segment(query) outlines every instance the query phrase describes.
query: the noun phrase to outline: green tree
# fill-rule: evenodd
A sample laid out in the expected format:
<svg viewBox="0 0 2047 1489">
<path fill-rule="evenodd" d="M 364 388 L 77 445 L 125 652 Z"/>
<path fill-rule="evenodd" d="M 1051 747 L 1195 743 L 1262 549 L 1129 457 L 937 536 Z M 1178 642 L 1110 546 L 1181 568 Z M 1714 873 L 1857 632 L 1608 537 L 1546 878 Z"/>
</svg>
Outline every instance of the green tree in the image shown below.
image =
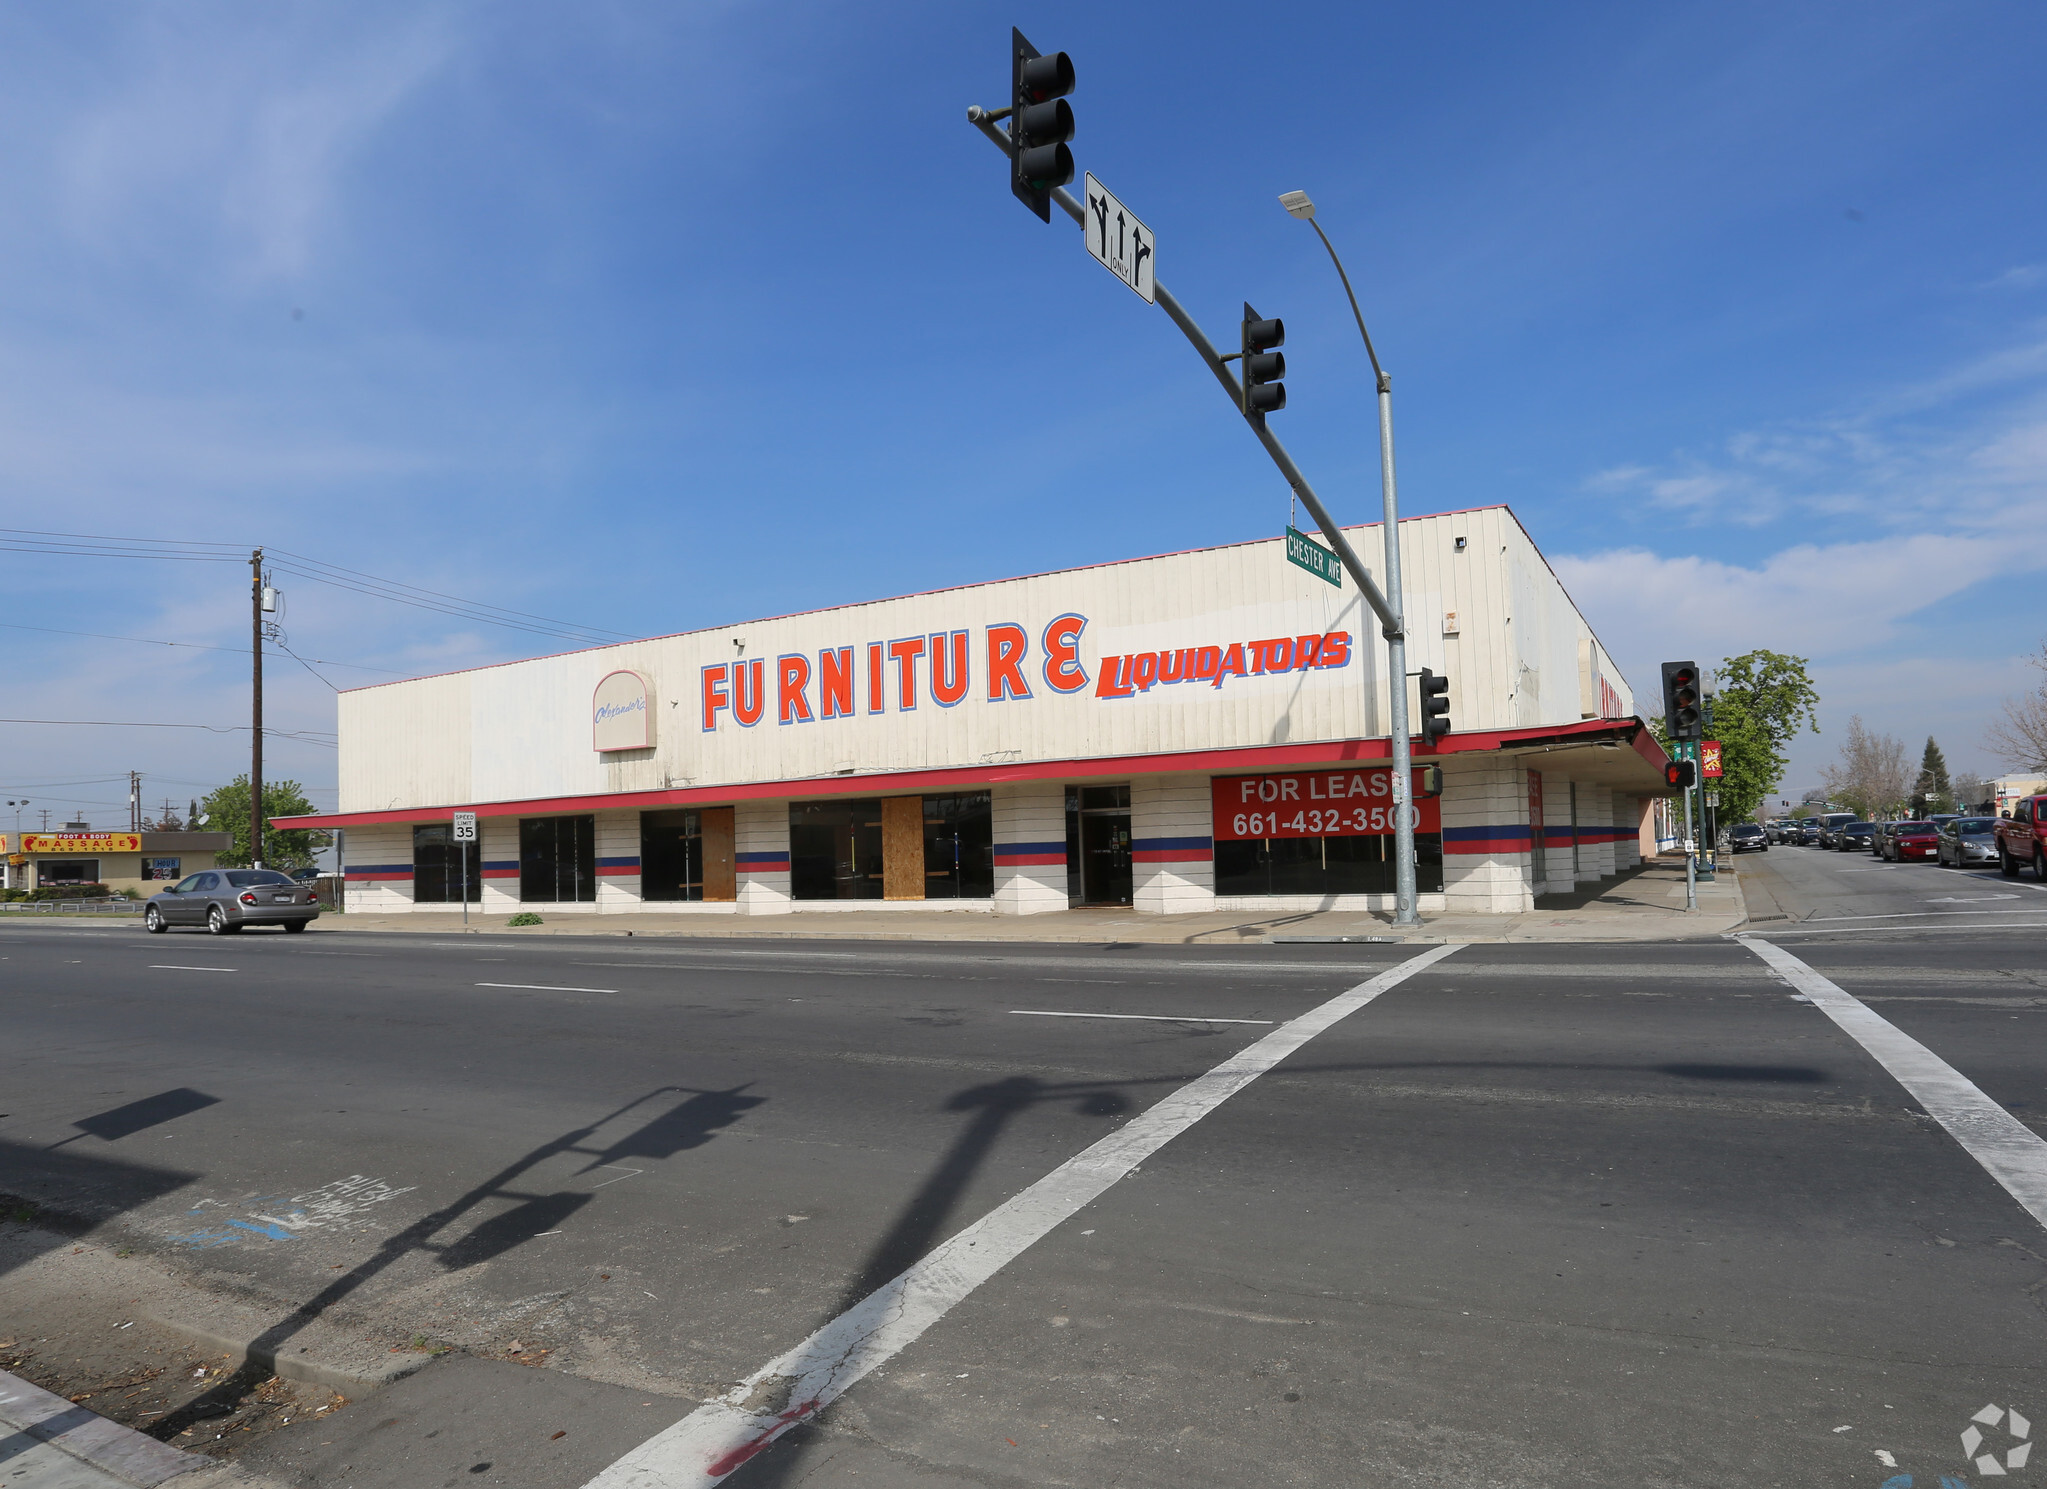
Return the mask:
<svg viewBox="0 0 2047 1489">
<path fill-rule="evenodd" d="M 205 830 L 230 832 L 233 842 L 217 861 L 226 866 L 249 865 L 250 791 L 248 776 L 243 774 L 227 785 L 215 789 L 199 805 L 199 812 L 209 818 Z M 265 825 L 262 860 L 267 867 L 289 870 L 312 866 L 315 853 L 331 843 L 330 834 L 311 830 L 282 830 Z M 289 781 L 265 781 L 263 802 L 266 820 L 277 817 L 308 815 L 316 811 L 297 782 Z"/>
<path fill-rule="evenodd" d="M 1911 808 L 1915 817 L 1954 810 L 1954 796 L 1943 754 L 1933 738 L 1928 737 L 1920 770 L 1914 785 Z"/>
<path fill-rule="evenodd" d="M 1718 820 L 1729 823 L 1750 820 L 1760 804 L 1778 789 L 1787 763 L 1787 745 L 1807 727 L 1818 733 L 1815 711 L 1819 697 L 1808 672 L 1808 659 L 1761 649 L 1724 660 L 1718 674 L 1719 689 L 1713 698 L 1713 735 L 1722 745 L 1723 775 L 1717 785 L 1721 798 Z"/>
</svg>

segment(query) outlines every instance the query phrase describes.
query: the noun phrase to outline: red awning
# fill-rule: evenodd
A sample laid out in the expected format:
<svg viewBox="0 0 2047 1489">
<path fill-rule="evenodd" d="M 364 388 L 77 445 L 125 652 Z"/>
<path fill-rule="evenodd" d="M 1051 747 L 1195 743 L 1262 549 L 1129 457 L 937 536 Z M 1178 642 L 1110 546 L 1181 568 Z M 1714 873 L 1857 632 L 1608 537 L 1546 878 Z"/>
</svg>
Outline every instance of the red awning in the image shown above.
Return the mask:
<svg viewBox="0 0 2047 1489">
<path fill-rule="evenodd" d="M 319 829 L 393 823 L 428 823 L 449 820 L 455 810 L 472 810 L 484 817 L 529 816 L 724 804 L 747 800 L 917 794 L 1031 780 L 1080 780 L 1174 773 L 1222 774 L 1388 760 L 1390 740 L 1372 738 L 1132 756 L 981 764 L 933 769 L 858 773 L 776 781 L 431 806 L 403 809 L 272 818 L 272 825 L 282 829 Z M 1664 752 L 1639 719 L 1599 719 L 1519 730 L 1465 732 L 1447 735 L 1433 751 L 1414 750 L 1415 764 L 1426 764 L 1452 755 L 1545 747 L 1578 748 L 1609 742 L 1631 748 L 1654 772 L 1654 788 L 1660 793 Z"/>
</svg>

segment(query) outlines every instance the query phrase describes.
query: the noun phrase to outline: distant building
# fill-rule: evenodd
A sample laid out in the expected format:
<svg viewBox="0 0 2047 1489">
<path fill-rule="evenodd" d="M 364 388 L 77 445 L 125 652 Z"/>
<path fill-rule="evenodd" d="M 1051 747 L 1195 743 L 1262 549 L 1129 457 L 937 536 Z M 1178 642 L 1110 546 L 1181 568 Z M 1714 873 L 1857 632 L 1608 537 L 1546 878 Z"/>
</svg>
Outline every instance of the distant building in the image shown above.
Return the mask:
<svg viewBox="0 0 2047 1489">
<path fill-rule="evenodd" d="M 94 832 L 84 823 L 68 823 L 58 832 L 0 833 L 0 856 L 4 856 L 4 888 L 23 890 L 56 886 L 104 884 L 111 890 L 150 894 L 194 871 L 215 867 L 218 855 L 231 847 L 231 835 L 224 832 Z"/>
<path fill-rule="evenodd" d="M 2036 774 L 2011 774 L 1994 778 L 1990 783 L 1994 794 L 1993 809 L 2000 813 L 2009 810 L 2011 803 L 2024 797 L 2047 793 L 2047 776 Z"/>
</svg>

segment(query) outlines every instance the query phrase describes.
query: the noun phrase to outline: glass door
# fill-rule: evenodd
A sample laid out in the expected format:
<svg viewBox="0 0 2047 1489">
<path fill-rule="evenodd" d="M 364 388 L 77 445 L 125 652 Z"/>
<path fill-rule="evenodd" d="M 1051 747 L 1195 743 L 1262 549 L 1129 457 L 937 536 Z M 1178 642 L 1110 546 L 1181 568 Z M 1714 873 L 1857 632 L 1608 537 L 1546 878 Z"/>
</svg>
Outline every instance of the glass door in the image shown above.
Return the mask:
<svg viewBox="0 0 2047 1489">
<path fill-rule="evenodd" d="M 1069 838 L 1077 852 L 1078 901 L 1085 905 L 1131 905 L 1133 884 L 1128 784 L 1069 788 Z"/>
</svg>

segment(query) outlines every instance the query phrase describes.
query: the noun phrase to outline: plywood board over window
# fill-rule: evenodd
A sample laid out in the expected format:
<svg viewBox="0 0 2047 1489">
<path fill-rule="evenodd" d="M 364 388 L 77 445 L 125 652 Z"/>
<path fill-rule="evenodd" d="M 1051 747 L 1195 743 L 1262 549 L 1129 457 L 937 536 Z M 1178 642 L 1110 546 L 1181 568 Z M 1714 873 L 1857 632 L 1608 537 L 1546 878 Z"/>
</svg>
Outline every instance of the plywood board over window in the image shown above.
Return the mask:
<svg viewBox="0 0 2047 1489">
<path fill-rule="evenodd" d="M 923 800 L 921 796 L 882 799 L 882 816 L 884 897 L 888 900 L 921 900 L 925 898 L 925 862 L 923 830 Z"/>
<path fill-rule="evenodd" d="M 701 815 L 701 838 L 703 857 L 703 900 L 730 902 L 736 900 L 735 835 L 735 809 L 731 807 L 704 808 Z"/>
</svg>

